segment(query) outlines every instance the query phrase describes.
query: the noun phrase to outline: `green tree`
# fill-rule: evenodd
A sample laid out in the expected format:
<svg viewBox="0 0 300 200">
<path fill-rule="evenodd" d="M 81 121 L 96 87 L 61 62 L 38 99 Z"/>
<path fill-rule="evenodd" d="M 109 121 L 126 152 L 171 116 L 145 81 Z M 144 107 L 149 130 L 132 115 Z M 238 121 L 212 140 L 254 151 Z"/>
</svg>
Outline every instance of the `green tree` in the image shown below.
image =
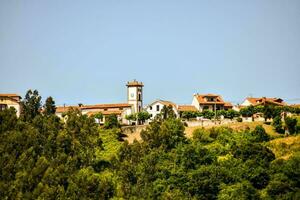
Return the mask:
<svg viewBox="0 0 300 200">
<path fill-rule="evenodd" d="M 247 181 L 245 181 L 231 185 L 223 185 L 221 186 L 221 190 L 218 195 L 218 199 L 221 200 L 229 200 L 227 199 L 236 200 L 249 200 L 249 199 L 253 200 L 260 199 L 258 191 Z"/>
<path fill-rule="evenodd" d="M 21 118 L 26 121 L 31 121 L 35 118 L 34 117 L 40 114 L 41 104 L 41 96 L 39 96 L 39 94 L 37 90 L 34 90 L 32 93 L 32 90 L 28 90 L 23 101 L 21 103 L 22 110 L 21 114 Z"/>
<path fill-rule="evenodd" d="M 254 106 L 251 105 L 244 108 L 241 108 L 240 110 L 240 114 L 244 117 L 252 117 L 252 121 L 254 120 L 253 117 L 254 113 L 255 115 L 255 110 Z"/>
<path fill-rule="evenodd" d="M 103 114 L 100 112 L 97 113 L 91 116 L 94 117 L 96 119 L 100 120 L 98 121 L 102 120 L 103 118 Z M 101 122 L 99 122 L 99 123 L 100 123 Z"/>
<path fill-rule="evenodd" d="M 172 105 L 167 106 L 165 105 L 164 105 L 161 111 L 160 115 L 157 116 L 160 116 L 162 119 L 163 120 L 170 118 L 176 118 L 176 115 L 173 109 Z"/>
<path fill-rule="evenodd" d="M 56 110 L 55 102 L 51 96 L 47 98 L 44 106 L 44 114 L 46 115 L 50 115 L 55 114 Z"/>
<path fill-rule="evenodd" d="M 274 115 L 274 106 L 266 105 L 265 105 L 263 110 L 263 114 L 266 122 L 269 118 L 270 120 Z"/>
<path fill-rule="evenodd" d="M 290 117 L 286 117 L 285 120 L 285 124 L 290 134 L 292 134 L 296 133 L 297 119 L 295 118 Z"/>
<path fill-rule="evenodd" d="M 204 112 L 203 110 L 201 114 L 204 118 L 208 119 L 212 119 L 215 115 L 215 113 L 213 111 L 209 110 L 204 110 Z"/>
<path fill-rule="evenodd" d="M 17 120 L 16 111 L 13 107 L 8 108 L 10 109 L 0 110 L 0 134 L 5 132 L 7 131 L 14 130 L 16 127 L 18 119 Z"/>
<path fill-rule="evenodd" d="M 104 127 L 105 129 L 118 128 L 120 127 L 119 121 L 118 120 L 117 115 L 111 114 L 113 115 L 109 115 L 105 118 Z"/>
<path fill-rule="evenodd" d="M 192 118 L 196 118 L 199 114 L 198 111 L 184 111 L 180 113 L 181 118 L 186 119 L 188 120 Z"/>
<path fill-rule="evenodd" d="M 256 126 L 254 130 L 251 133 L 251 135 L 255 138 L 254 141 L 257 142 L 266 142 L 270 140 L 270 136 L 266 133 L 265 129 L 260 125 Z"/>
<path fill-rule="evenodd" d="M 146 120 L 150 119 L 151 115 L 146 111 L 144 111 L 137 113 L 137 116 L 136 117 L 140 124 L 141 122 L 142 124 L 145 123 Z"/>
<path fill-rule="evenodd" d="M 280 116 L 276 116 L 273 120 L 273 123 L 272 124 L 276 132 L 281 133 L 283 133 L 284 132 L 282 124 L 282 121 Z"/>
</svg>

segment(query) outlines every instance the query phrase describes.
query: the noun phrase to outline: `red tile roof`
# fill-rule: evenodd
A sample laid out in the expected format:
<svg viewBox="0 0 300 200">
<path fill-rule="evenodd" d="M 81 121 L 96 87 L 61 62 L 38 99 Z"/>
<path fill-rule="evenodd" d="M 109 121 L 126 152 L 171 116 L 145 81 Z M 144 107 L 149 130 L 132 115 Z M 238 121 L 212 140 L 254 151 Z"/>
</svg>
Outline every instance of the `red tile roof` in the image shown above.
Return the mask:
<svg viewBox="0 0 300 200">
<path fill-rule="evenodd" d="M 185 111 L 197 111 L 196 107 L 192 105 L 178 105 L 178 109 L 177 107 L 178 111 L 184 112 Z"/>
<path fill-rule="evenodd" d="M 253 105 L 259 105 L 267 103 L 273 104 L 281 106 L 286 105 L 285 101 L 284 103 L 282 99 L 278 98 L 271 98 L 263 97 L 259 98 L 247 97 L 249 98 L 245 98 Z"/>
<path fill-rule="evenodd" d="M 59 106 L 57 107 L 56 108 L 56 113 L 61 113 L 66 112 L 72 109 L 77 109 L 80 107 L 78 106 Z"/>
<path fill-rule="evenodd" d="M 221 96 L 220 95 L 212 94 L 197 94 L 195 95 L 197 99 L 197 100 L 199 103 L 200 104 L 225 104 L 225 103 Z M 207 102 L 206 97 L 216 97 L 216 101 L 208 101 Z"/>
<path fill-rule="evenodd" d="M 224 107 L 231 108 L 234 106 L 229 102 L 225 102 Z"/>
<path fill-rule="evenodd" d="M 101 104 L 89 105 L 85 105 L 80 108 L 82 109 L 101 109 L 116 108 L 127 108 L 132 106 L 131 104 L 125 103 L 118 103 L 114 104 Z"/>
</svg>

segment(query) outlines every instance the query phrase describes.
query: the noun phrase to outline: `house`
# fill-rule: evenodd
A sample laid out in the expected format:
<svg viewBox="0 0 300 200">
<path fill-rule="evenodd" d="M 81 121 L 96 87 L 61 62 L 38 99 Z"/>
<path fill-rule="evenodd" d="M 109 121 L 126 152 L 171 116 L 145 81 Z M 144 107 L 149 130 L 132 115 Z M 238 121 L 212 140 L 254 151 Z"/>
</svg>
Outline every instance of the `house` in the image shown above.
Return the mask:
<svg viewBox="0 0 300 200">
<path fill-rule="evenodd" d="M 12 107 L 15 108 L 16 112 L 16 114 L 18 117 L 20 116 L 21 108 L 20 104 L 21 96 L 17 94 L 0 94 L 0 110 L 4 110 L 4 109 Z"/>
<path fill-rule="evenodd" d="M 61 106 L 57 107 L 56 111 L 56 115 L 62 118 L 62 114 L 72 108 L 80 110 L 82 114 L 85 114 L 90 116 L 98 113 L 102 113 L 103 117 L 100 121 L 96 120 L 100 123 L 104 123 L 107 116 L 113 114 L 117 116 L 119 120 L 120 123 L 125 124 L 129 124 L 129 121 L 125 119 L 125 116 L 128 115 L 142 111 L 143 101 L 143 83 L 135 80 L 127 83 L 126 85 L 127 87 L 127 103 L 122 103 L 100 104 L 91 105 L 69 106 Z"/>
<path fill-rule="evenodd" d="M 225 102 L 221 96 L 216 94 L 194 94 L 192 102 L 192 105 L 196 107 L 196 109 L 200 111 L 201 112 L 204 110 L 209 110 L 213 111 L 218 110 L 225 110 L 232 109 L 233 107 L 231 103 L 227 102 Z"/>
<path fill-rule="evenodd" d="M 283 106 L 288 105 L 282 100 L 284 99 L 278 98 L 271 98 L 263 97 L 257 98 L 251 97 L 247 97 L 241 105 L 242 107 L 246 107 L 251 105 L 253 106 L 264 105 L 268 105 Z"/>
<path fill-rule="evenodd" d="M 152 120 L 157 116 L 155 115 L 159 114 L 164 106 L 170 106 L 174 109 L 173 110 L 177 117 L 178 116 L 177 105 L 174 103 L 170 101 L 162 100 L 158 99 L 160 100 L 157 100 L 153 102 L 146 107 L 146 111 L 151 115 L 150 120 Z"/>
</svg>

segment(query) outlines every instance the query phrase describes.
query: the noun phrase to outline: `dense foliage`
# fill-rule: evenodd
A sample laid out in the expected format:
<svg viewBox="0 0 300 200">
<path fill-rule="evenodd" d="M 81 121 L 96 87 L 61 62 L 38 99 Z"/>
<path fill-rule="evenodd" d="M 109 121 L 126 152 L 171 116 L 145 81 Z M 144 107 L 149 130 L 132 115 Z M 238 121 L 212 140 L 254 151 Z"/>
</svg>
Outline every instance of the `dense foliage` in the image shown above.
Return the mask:
<svg viewBox="0 0 300 200">
<path fill-rule="evenodd" d="M 14 108 L 0 111 L 0 195 L 2 199 L 108 199 L 112 198 L 121 199 L 300 199 L 300 155 L 299 151 L 292 155 L 287 159 L 276 159 L 274 154 L 267 145 L 272 138 L 267 134 L 262 126 L 258 126 L 253 130 L 248 130 L 240 132 L 227 128 L 196 129 L 191 140 L 184 136 L 185 128 L 180 120 L 175 118 L 171 108 L 166 107 L 161 115 L 140 134 L 144 142 L 136 142 L 131 143 L 118 141 L 120 131 L 118 122 L 115 116 L 108 117 L 106 125 L 102 128 L 95 122 L 94 118 L 83 115 L 77 110 L 71 110 L 65 114 L 64 121 L 55 116 L 50 106 L 43 106 L 49 110 L 45 112 L 36 112 L 36 108 L 41 109 L 40 96 L 36 93 L 25 98 L 24 103 L 27 107 L 23 116 L 17 119 Z M 53 99 L 47 103 L 53 105 Z"/>
</svg>

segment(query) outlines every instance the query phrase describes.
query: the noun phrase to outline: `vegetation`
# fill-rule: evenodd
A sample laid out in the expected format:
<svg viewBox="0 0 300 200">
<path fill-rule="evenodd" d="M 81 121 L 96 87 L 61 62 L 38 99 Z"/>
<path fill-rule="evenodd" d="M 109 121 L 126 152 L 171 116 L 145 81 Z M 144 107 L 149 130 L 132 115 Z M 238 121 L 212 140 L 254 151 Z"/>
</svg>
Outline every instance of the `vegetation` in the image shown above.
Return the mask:
<svg viewBox="0 0 300 200">
<path fill-rule="evenodd" d="M 300 156 L 299 135 L 275 139 L 261 126 L 243 130 L 224 127 L 216 127 L 209 129 L 196 129 L 191 139 L 186 138 L 184 132 L 185 128 L 180 119 L 175 118 L 171 108 L 166 107 L 161 114 L 141 134 L 143 141 L 130 143 L 120 141 L 120 131 L 117 117 L 112 115 L 107 118 L 105 126 L 101 127 L 96 124 L 94 118 L 83 115 L 76 109 L 71 110 L 66 113 L 65 121 L 61 120 L 51 112 L 35 112 L 41 108 L 40 96 L 36 93 L 29 92 L 23 103 L 27 107 L 21 117 L 17 119 L 15 109 L 7 109 L 0 112 L 0 195 L 2 199 L 151 199 L 298 199 L 300 194 Z M 294 119 L 290 122 L 284 122 L 294 128 Z"/>
</svg>

